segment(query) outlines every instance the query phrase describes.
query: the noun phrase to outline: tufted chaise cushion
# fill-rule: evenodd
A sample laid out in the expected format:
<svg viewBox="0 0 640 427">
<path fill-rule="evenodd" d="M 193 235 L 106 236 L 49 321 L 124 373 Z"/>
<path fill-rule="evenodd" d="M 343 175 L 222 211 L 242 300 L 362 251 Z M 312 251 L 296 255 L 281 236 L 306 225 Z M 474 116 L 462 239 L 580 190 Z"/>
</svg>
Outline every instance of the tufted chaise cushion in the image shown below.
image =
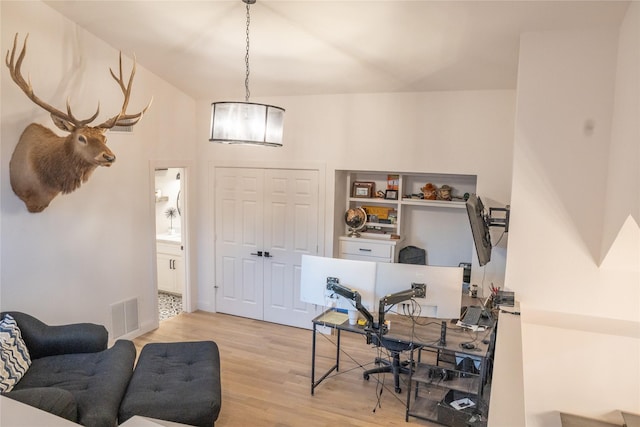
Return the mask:
<svg viewBox="0 0 640 427">
<path fill-rule="evenodd" d="M 210 340 L 200 342 L 154 343 L 145 345 L 141 353 L 132 378 L 120 408 L 119 417 L 121 423 L 133 416 L 138 415 L 203 427 L 212 427 L 219 414 L 221 405 L 220 362 L 218 346 Z"/>
<path fill-rule="evenodd" d="M 135 347 L 131 341 L 119 340 L 111 348 L 99 352 L 56 355 L 40 358 L 32 361 L 32 365 L 21 380 L 14 388 L 14 392 L 36 388 L 56 388 L 68 391 L 74 396 L 77 407 L 77 420 L 81 425 L 96 427 L 112 427 L 116 425 L 116 414 L 130 378 L 132 374 L 136 353 Z"/>
</svg>

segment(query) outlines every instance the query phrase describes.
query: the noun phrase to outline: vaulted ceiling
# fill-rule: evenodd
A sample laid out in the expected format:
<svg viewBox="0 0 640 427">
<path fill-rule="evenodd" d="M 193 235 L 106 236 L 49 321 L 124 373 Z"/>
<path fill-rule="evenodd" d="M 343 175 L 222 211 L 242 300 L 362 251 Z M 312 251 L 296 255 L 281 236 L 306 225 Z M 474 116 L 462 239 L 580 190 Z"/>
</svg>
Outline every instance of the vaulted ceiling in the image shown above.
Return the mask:
<svg viewBox="0 0 640 427">
<path fill-rule="evenodd" d="M 362 93 L 489 89 L 514 89 L 516 85 L 520 34 L 531 31 L 597 29 L 618 28 L 629 4 L 625 1 L 419 1 L 383 0 L 299 1 L 259 0 L 251 6 L 250 45 L 250 87 L 252 96 L 299 95 L 334 93 Z M 136 56 L 140 64 L 193 97 L 214 100 L 244 100 L 246 5 L 240 0 L 178 1 L 71 1 L 45 1 L 48 5 L 119 50 Z"/>
</svg>

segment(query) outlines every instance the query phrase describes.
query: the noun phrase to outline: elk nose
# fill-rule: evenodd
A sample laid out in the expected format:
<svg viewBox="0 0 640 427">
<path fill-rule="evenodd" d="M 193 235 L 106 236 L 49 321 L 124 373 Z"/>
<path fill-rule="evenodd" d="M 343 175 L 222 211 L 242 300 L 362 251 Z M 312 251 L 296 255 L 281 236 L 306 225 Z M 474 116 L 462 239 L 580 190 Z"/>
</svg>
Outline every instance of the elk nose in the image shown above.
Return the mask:
<svg viewBox="0 0 640 427">
<path fill-rule="evenodd" d="M 103 158 L 108 162 L 113 163 L 115 160 L 115 156 L 113 155 L 103 154 Z"/>
</svg>

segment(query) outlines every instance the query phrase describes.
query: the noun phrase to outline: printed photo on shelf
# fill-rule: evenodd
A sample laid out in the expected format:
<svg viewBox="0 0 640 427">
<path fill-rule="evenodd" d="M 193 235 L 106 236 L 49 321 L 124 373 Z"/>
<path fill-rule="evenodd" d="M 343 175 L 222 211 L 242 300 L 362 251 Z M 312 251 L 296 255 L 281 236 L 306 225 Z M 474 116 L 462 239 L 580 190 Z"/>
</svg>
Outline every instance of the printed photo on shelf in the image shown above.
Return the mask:
<svg viewBox="0 0 640 427">
<path fill-rule="evenodd" d="M 352 197 L 359 198 L 372 198 L 375 190 L 375 182 L 363 182 L 357 181 L 353 183 L 352 193 Z"/>
<path fill-rule="evenodd" d="M 387 178 L 387 189 L 390 190 L 399 190 L 399 175 L 398 175 L 392 174 L 394 175 L 388 175 Z"/>
<path fill-rule="evenodd" d="M 397 200 L 398 198 L 398 190 L 386 190 L 385 195 L 385 199 Z"/>
</svg>

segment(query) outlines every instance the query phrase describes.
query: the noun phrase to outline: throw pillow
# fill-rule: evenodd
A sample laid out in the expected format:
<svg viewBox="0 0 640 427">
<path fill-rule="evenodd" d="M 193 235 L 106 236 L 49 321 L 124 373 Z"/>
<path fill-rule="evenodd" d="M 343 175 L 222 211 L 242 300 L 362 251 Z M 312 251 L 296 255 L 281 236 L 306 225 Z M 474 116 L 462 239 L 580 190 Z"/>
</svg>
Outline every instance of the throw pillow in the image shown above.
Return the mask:
<svg viewBox="0 0 640 427">
<path fill-rule="evenodd" d="M 10 392 L 26 372 L 31 363 L 30 355 L 22 337 L 20 330 L 15 320 L 11 315 L 7 314 L 0 322 L 0 392 Z"/>
</svg>

